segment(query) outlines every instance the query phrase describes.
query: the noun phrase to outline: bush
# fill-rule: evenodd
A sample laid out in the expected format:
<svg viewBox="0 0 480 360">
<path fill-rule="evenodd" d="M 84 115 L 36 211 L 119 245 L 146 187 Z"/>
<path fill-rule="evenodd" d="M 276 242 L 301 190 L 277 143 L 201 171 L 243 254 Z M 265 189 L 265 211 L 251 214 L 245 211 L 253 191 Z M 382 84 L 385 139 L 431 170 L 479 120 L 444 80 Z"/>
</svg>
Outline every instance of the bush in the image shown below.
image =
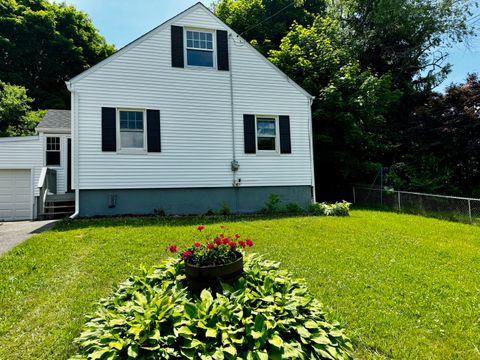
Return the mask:
<svg viewBox="0 0 480 360">
<path fill-rule="evenodd" d="M 219 214 L 226 216 L 228 216 L 232 213 L 230 208 L 228 204 L 229 203 L 224 202 L 222 206 L 219 210 Z"/>
<path fill-rule="evenodd" d="M 266 201 L 265 206 L 261 211 L 263 213 L 268 214 L 272 214 L 281 212 L 280 203 L 281 202 L 280 197 L 276 194 L 271 193 L 269 196 L 268 200 Z"/>
<path fill-rule="evenodd" d="M 285 212 L 289 214 L 299 214 L 303 212 L 303 209 L 296 203 L 290 202 L 285 205 Z"/>
<path fill-rule="evenodd" d="M 80 351 L 73 359 L 109 359 L 118 358 L 167 359 L 171 358 L 204 359 L 266 359 L 270 358 L 349 359 L 349 352 L 353 347 L 338 324 L 327 323 L 319 302 L 310 295 L 303 281 L 294 280 L 289 273 L 278 269 L 278 264 L 253 255 L 246 258 L 244 276 L 232 284 L 223 284 L 221 293 L 212 294 L 211 290 L 205 290 L 198 296 L 190 294 L 185 286 L 184 263 L 173 259 L 149 271 L 143 270 L 141 275 L 131 277 L 119 286 L 114 295 L 100 301 L 98 309 L 89 319 L 76 342 Z"/>
<path fill-rule="evenodd" d="M 349 216 L 349 211 L 351 203 L 344 201 L 339 202 L 332 204 L 322 203 L 318 203 L 312 204 L 310 208 L 310 212 L 315 215 L 334 216 Z"/>
</svg>

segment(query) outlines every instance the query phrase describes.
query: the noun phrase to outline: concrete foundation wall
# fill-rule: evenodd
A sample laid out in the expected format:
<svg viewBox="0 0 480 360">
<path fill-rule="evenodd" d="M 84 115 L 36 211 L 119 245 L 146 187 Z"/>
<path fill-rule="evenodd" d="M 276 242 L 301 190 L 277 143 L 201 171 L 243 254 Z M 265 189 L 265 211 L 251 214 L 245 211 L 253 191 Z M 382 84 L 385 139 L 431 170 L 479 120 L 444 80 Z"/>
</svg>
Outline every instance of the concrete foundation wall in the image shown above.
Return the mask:
<svg viewBox="0 0 480 360">
<path fill-rule="evenodd" d="M 195 214 L 204 214 L 210 209 L 216 212 L 226 203 L 233 213 L 250 213 L 258 211 L 263 208 L 271 193 L 279 196 L 283 205 L 290 202 L 294 202 L 300 206 L 305 207 L 311 203 L 312 195 L 310 186 L 273 186 L 268 187 L 213 188 L 186 188 L 154 189 L 123 189 L 101 190 L 80 190 L 80 217 L 87 217 L 106 215 L 151 214 L 157 209 L 161 209 L 169 215 L 174 214 L 182 215 Z"/>
</svg>

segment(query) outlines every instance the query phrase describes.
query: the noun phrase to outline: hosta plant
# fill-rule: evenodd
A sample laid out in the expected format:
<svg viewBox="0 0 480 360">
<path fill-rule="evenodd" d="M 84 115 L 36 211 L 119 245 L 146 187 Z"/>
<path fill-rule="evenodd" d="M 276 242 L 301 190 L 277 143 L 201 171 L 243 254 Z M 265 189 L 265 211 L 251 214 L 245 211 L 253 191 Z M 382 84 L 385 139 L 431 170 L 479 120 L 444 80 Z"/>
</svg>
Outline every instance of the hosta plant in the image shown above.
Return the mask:
<svg viewBox="0 0 480 360">
<path fill-rule="evenodd" d="M 334 216 L 349 216 L 349 210 L 351 205 L 352 204 L 346 201 L 338 202 L 331 204 L 325 203 L 318 203 L 312 204 L 310 208 L 310 212 L 315 215 Z"/>
<path fill-rule="evenodd" d="M 218 231 L 208 232 L 204 225 L 199 225 L 197 228 L 199 236 L 194 239 L 192 245 L 188 248 L 180 251 L 181 258 L 192 265 L 199 266 L 205 266 L 224 265 L 232 262 L 238 259 L 241 255 L 238 250 L 239 248 L 244 249 L 248 247 L 252 247 L 253 243 L 251 239 L 242 240 L 238 233 L 228 233 L 227 229 L 222 225 Z M 166 250 L 173 253 L 178 252 L 177 246 L 173 244 L 167 247 Z"/>
<path fill-rule="evenodd" d="M 349 359 L 352 346 L 339 325 L 327 322 L 320 303 L 309 293 L 304 282 L 294 279 L 288 272 L 280 270 L 277 263 L 252 255 L 246 258 L 244 276 L 232 284 L 222 284 L 221 292 L 215 293 L 205 289 L 199 296 L 189 294 L 184 283 L 184 262 L 179 259 L 172 259 L 149 271 L 143 270 L 142 274 L 130 277 L 109 297 L 100 301 L 96 312 L 90 316 L 83 331 L 76 341 L 78 352 L 73 359 L 116 359 L 120 358 L 147 359 L 270 359 Z"/>
</svg>

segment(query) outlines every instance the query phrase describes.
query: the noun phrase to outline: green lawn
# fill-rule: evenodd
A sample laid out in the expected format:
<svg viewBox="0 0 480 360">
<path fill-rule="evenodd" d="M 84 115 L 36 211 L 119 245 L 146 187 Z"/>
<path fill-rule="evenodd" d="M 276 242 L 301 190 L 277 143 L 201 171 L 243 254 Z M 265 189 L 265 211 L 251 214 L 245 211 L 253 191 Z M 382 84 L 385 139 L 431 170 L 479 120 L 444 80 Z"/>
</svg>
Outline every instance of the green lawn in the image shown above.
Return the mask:
<svg viewBox="0 0 480 360">
<path fill-rule="evenodd" d="M 302 217 L 267 219 L 203 220 L 208 224 L 226 224 L 229 228 L 253 239 L 256 243 L 254 250 L 282 263 L 284 267 L 307 279 L 310 289 L 324 304 L 330 319 L 336 319 L 344 324 L 357 349 L 355 357 L 364 358 L 428 359 L 437 358 L 480 359 L 480 228 L 473 226 L 409 215 L 370 211 L 352 211 L 350 218 Z M 202 220 L 179 219 L 134 218 L 64 222 L 52 230 L 35 236 L 0 258 L 0 359 L 64 359 L 74 351 L 72 343 L 83 323 L 85 314 L 94 308 L 92 302 L 108 293 L 113 285 L 137 271 L 141 263 L 149 266 L 168 256 L 163 249 L 171 242 L 181 243 L 179 239 L 190 239 L 196 232 L 194 226 Z"/>
</svg>

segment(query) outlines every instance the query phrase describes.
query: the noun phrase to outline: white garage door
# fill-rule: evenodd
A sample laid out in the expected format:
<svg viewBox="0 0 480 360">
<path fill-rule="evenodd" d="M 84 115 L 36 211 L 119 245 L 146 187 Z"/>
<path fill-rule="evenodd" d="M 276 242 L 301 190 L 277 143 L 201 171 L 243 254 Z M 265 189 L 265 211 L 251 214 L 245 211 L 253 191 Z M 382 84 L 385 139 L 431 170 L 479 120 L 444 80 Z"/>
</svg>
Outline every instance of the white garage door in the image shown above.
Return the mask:
<svg viewBox="0 0 480 360">
<path fill-rule="evenodd" d="M 32 218 L 32 196 L 31 175 L 30 170 L 4 170 L 0 169 L 0 221 L 11 220 L 23 220 Z"/>
</svg>

